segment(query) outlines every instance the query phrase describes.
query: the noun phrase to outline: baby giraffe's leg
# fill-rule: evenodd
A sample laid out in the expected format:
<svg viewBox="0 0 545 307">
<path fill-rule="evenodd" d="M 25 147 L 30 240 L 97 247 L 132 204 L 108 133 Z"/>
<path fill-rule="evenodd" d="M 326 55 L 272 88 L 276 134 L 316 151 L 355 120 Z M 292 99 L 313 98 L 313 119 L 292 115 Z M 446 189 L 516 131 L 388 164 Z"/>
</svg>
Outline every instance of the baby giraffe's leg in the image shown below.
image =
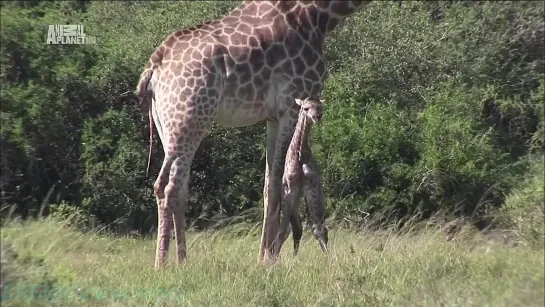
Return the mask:
<svg viewBox="0 0 545 307">
<path fill-rule="evenodd" d="M 298 200 L 296 204 L 292 207 L 292 212 L 290 216 L 290 222 L 292 230 L 294 251 L 294 255 L 295 257 L 298 253 L 299 247 L 302 236 L 303 229 L 302 228 L 302 222 L 299 210 L 300 210 L 299 205 L 299 201 L 302 197 L 298 197 L 297 200 Z"/>
<path fill-rule="evenodd" d="M 289 225 L 285 231 L 281 231 L 280 240 L 282 246 L 289 235 L 289 226 L 291 226 L 292 233 L 294 245 L 294 257 L 298 254 L 299 247 L 302 236 L 303 229 L 302 225 L 302 221 L 299 210 L 299 205 L 302 194 L 302 187 L 297 189 L 298 195 L 294 198 L 295 203 L 291 206 L 291 212 L 289 215 Z"/>
<path fill-rule="evenodd" d="M 288 179 L 284 178 L 282 186 L 281 211 L 279 232 L 275 241 L 275 246 L 274 253 L 277 257 L 280 253 L 281 248 L 286 239 L 289 234 L 289 227 L 292 213 L 294 205 L 297 201 L 297 197 L 301 194 L 301 188 L 299 184 L 292 182 Z"/>
<path fill-rule="evenodd" d="M 314 236 L 318 241 L 323 252 L 327 252 L 328 234 L 328 230 L 325 224 L 325 197 L 318 164 L 312 156 L 308 161 L 309 162 L 303 164 L 303 188 L 305 197 L 307 202 L 308 212 L 308 225 Z"/>
</svg>

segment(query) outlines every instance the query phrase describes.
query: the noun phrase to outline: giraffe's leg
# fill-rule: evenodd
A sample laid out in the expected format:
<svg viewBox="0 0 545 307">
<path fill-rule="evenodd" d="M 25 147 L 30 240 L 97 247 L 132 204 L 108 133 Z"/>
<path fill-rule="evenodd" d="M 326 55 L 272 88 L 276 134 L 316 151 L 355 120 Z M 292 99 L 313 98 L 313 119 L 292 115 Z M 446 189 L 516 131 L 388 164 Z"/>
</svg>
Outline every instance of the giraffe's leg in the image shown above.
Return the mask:
<svg viewBox="0 0 545 307">
<path fill-rule="evenodd" d="M 153 113 L 154 119 L 158 128 L 165 153 L 165 158 L 159 175 L 154 187 L 155 192 L 158 202 L 159 225 L 156 260 L 155 265 L 156 269 L 164 266 L 169 246 L 170 233 L 174 225 L 177 247 L 177 257 L 178 263 L 184 263 L 186 256 L 185 227 L 185 208 L 188 196 L 188 183 L 190 172 L 190 166 L 195 153 L 212 124 L 214 117 L 214 112 L 210 115 L 202 113 L 202 109 L 186 107 L 185 113 L 181 116 L 166 118 L 159 116 L 157 111 Z M 205 95 L 206 91 L 198 91 L 190 97 L 175 97 L 179 103 L 188 105 L 197 99 L 199 95 Z M 215 105 L 216 97 L 205 97 L 211 106 Z"/>
<path fill-rule="evenodd" d="M 177 247 L 177 263 L 181 264 L 185 263 L 186 259 L 186 245 L 185 228 L 186 224 L 185 217 L 185 204 L 183 205 L 179 204 L 174 210 L 174 218 L 175 236 Z M 187 184 L 181 193 L 180 199 L 187 199 Z"/>
<path fill-rule="evenodd" d="M 311 155 L 307 163 L 303 163 L 303 190 L 305 195 L 308 211 L 308 224 L 315 238 L 318 240 L 320 247 L 324 253 L 327 252 L 328 236 L 328 230 L 325 224 L 325 196 L 323 191 L 323 187 L 318 164 L 314 158 Z"/>
<path fill-rule="evenodd" d="M 165 160 L 158 179 L 155 185 L 155 189 L 158 200 L 159 210 L 159 227 L 156 262 L 155 267 L 158 268 L 163 267 L 166 261 L 166 256 L 168 252 L 170 235 L 174 223 L 175 234 L 177 246 L 177 260 L 179 264 L 185 262 L 186 256 L 185 227 L 185 208 L 188 196 L 188 181 L 190 173 L 190 166 L 195 152 L 207 131 L 203 130 L 189 137 L 178 137 L 177 140 L 178 147 L 182 150 L 176 152 L 175 158 L 168 156 Z"/>
<path fill-rule="evenodd" d="M 267 133 L 266 156 L 266 165 L 263 195 L 264 201 L 263 220 L 261 238 L 260 248 L 258 261 L 263 263 L 265 256 L 266 246 L 267 228 L 268 223 L 269 225 L 268 212 L 268 204 L 269 198 L 268 193 L 270 189 L 270 179 L 269 181 L 275 150 L 276 142 L 278 131 L 278 122 L 267 121 Z"/>
<path fill-rule="evenodd" d="M 186 249 L 185 228 L 186 224 L 185 217 L 185 211 L 188 199 L 188 183 L 190 175 L 191 165 L 193 159 L 196 151 L 212 125 L 213 119 L 213 115 L 203 115 L 199 109 L 193 109 L 191 113 L 186 113 L 183 121 L 173 126 L 175 130 L 183 133 L 177 135 L 173 138 L 175 145 L 177 157 L 172 166 L 170 174 L 169 183 L 166 190 L 168 190 L 171 182 L 175 184 L 172 187 L 172 192 L 175 197 L 175 202 L 172 203 L 176 244 L 177 258 L 177 264 L 183 264 L 186 260 Z M 214 97 L 207 97 L 208 101 L 211 105 L 215 105 Z"/>
<path fill-rule="evenodd" d="M 170 235 L 172 228 L 172 208 L 167 206 L 168 202 L 166 201 L 165 188 L 167 186 L 169 179 L 169 174 L 174 158 L 167 155 L 164 159 L 162 166 L 157 179 L 154 185 L 154 191 L 157 199 L 158 215 L 158 226 L 157 243 L 155 263 L 155 268 L 158 269 L 164 266 L 168 252 L 170 239 Z"/>
<path fill-rule="evenodd" d="M 277 237 L 274 242 L 274 251 L 273 251 L 275 256 L 279 256 L 282 247 L 289 234 L 290 229 L 289 220 L 289 213 L 285 214 L 281 213 L 279 229 L 277 236 Z"/>
<path fill-rule="evenodd" d="M 278 255 L 289 234 L 290 228 L 291 227 L 293 235 L 294 247 L 294 255 L 297 255 L 302 235 L 302 224 L 299 209 L 300 202 L 302 195 L 302 182 L 295 182 L 291 183 L 283 181 L 282 194 L 283 192 L 281 212 L 280 229 L 278 237 L 278 241 L 279 245 L 276 249 L 275 253 Z"/>
<path fill-rule="evenodd" d="M 285 115 L 279 119 L 278 129 L 272 164 L 269 169 L 268 183 L 267 188 L 267 210 L 266 212 L 264 242 L 263 246 L 264 252 L 263 262 L 275 262 L 278 255 L 274 254 L 274 242 L 277 238 L 280 214 L 280 202 L 282 179 L 285 159 L 288 147 L 294 132 L 299 108 L 293 99 L 282 102 L 291 109 L 286 110 Z"/>
<path fill-rule="evenodd" d="M 172 227 L 172 216 L 169 212 L 169 209 L 165 207 L 165 196 L 164 189 L 168 183 L 170 169 L 175 158 L 170 156 L 165 156 L 158 176 L 154 184 L 154 191 L 156 198 L 158 213 L 158 227 L 157 242 L 155 264 L 155 268 L 157 269 L 164 266 L 169 247 L 170 238 L 170 234 Z M 152 98 L 152 104 L 150 105 L 152 117 L 160 139 L 163 145 L 165 141 L 162 126 L 156 108 L 156 102 L 155 98 Z"/>
<path fill-rule="evenodd" d="M 185 263 L 186 258 L 185 221 L 185 211 L 188 195 L 188 181 L 190 174 L 190 165 L 193 157 L 190 159 L 182 159 L 178 158 L 174 163 L 171 172 L 171 177 L 175 180 L 174 178 L 178 178 L 178 184 L 176 187 L 176 193 L 177 199 L 173 209 L 174 224 L 177 256 L 177 263 L 181 264 Z"/>
</svg>

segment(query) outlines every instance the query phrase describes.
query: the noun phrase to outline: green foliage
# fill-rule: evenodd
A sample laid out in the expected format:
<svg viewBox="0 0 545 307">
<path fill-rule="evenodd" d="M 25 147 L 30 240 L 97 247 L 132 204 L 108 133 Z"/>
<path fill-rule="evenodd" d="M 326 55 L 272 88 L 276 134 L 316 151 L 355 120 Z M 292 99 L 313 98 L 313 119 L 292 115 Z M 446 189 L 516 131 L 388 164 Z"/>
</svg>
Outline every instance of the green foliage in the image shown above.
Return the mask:
<svg viewBox="0 0 545 307">
<path fill-rule="evenodd" d="M 65 202 L 60 202 L 62 203 L 51 205 L 49 208 L 49 215 L 56 221 L 61 222 L 65 222 L 69 226 L 80 229 L 87 229 L 91 227 L 96 219 L 93 215 L 79 207 Z"/>
<path fill-rule="evenodd" d="M 544 51 L 542 7 L 533 2 L 487 3 L 405 2 L 399 5 L 373 4 L 350 20 L 326 41 L 331 73 L 325 91 L 332 107 L 326 110 L 327 121 L 336 127 L 325 133 L 330 137 L 317 136 L 316 144 L 325 168 L 327 187 L 330 195 L 351 195 L 353 200 L 337 203 L 342 206 L 355 208 L 350 213 L 357 214 L 368 209 L 370 204 L 377 203 L 372 209 L 394 209 L 404 213 L 416 210 L 433 211 L 440 208 L 460 211 L 467 214 L 483 213 L 487 207 L 501 205 L 504 194 L 521 173 L 516 161 L 528 152 L 529 144 L 540 144 L 543 119 L 543 90 L 535 91 L 543 74 L 543 57 L 537 50 Z M 369 105 L 389 101 L 395 108 L 390 115 L 406 113 L 405 121 L 394 122 L 378 118 L 375 125 L 368 113 Z M 392 148 L 403 149 L 404 154 L 392 155 L 392 150 L 380 143 L 372 144 L 372 149 L 359 145 L 346 146 L 358 142 L 353 135 L 363 136 L 373 130 L 376 124 L 381 129 L 374 139 L 385 139 Z M 357 164 L 349 156 L 361 158 L 381 175 L 370 178 L 357 173 Z M 367 156 L 375 149 L 382 153 L 382 163 L 372 166 L 374 159 Z M 332 177 L 337 172 L 353 180 L 362 180 L 357 186 L 346 184 L 346 178 Z M 390 175 L 385 169 L 395 166 L 399 173 Z M 374 187 L 367 193 L 357 189 L 367 185 Z M 341 185 L 343 193 L 330 189 L 335 185 Z M 400 137 L 393 136 L 390 129 L 399 129 Z M 352 122 L 362 122 L 364 133 Z"/>
<path fill-rule="evenodd" d="M 82 206 L 87 209 L 90 214 L 97 217 L 99 221 L 108 224 L 116 223 L 132 229 L 141 227 L 146 224 L 147 220 L 153 218 L 152 211 L 154 204 L 150 189 L 139 189 L 134 187 L 143 186 L 150 183 L 146 181 L 145 175 L 142 171 L 147 161 L 147 155 L 140 144 L 141 138 L 135 123 L 126 110 L 121 111 L 108 111 L 98 117 L 87 121 L 82 134 L 82 143 L 83 147 L 81 157 L 85 169 L 82 192 L 84 196 Z"/>
<path fill-rule="evenodd" d="M 484 202 L 491 201 L 498 205 L 502 190 L 509 187 L 509 176 L 501 175 L 514 173 L 509 168 L 509 161 L 502 152 L 497 149 L 494 144 L 495 133 L 493 129 L 484 127 L 480 119 L 481 115 L 482 103 L 489 95 L 488 91 L 464 88 L 451 83 L 444 83 L 431 90 L 432 94 L 424 110 L 417 115 L 420 143 L 417 149 L 422 158 L 417 162 L 418 175 L 415 179 L 419 184 L 418 191 L 426 191 L 426 199 L 434 205 L 440 205 L 452 208 L 460 205 L 468 214 L 472 214 Z"/>
<path fill-rule="evenodd" d="M 527 159 L 529 170 L 525 178 L 517 184 L 515 189 L 509 194 L 505 201 L 505 205 L 496 215 L 497 222 L 502 226 L 508 229 L 514 230 L 519 237 L 528 243 L 542 247 L 545 241 L 545 198 L 544 185 L 545 187 L 544 176 L 545 171 L 544 164 L 544 157 L 542 153 L 540 156 L 534 157 Z"/>
<path fill-rule="evenodd" d="M 406 188 L 408 183 L 410 168 L 416 158 L 414 150 L 408 140 L 412 132 L 408 115 L 405 111 L 397 109 L 393 103 L 378 103 L 368 102 L 363 109 L 357 101 L 349 102 L 333 98 L 327 100 L 325 113 L 326 117 L 321 125 L 317 125 L 313 130 L 313 151 L 319 161 L 328 161 L 321 167 L 327 194 L 353 198 L 350 202 L 346 203 L 350 208 L 337 207 L 341 204 L 332 203 L 332 208 L 347 214 L 346 210 L 351 211 L 366 211 L 394 205 L 407 200 Z M 342 79 L 337 82 L 336 76 L 332 76 L 330 84 L 339 85 L 339 91 L 343 84 Z"/>
<path fill-rule="evenodd" d="M 42 297 L 46 298 L 47 294 L 55 290 L 56 280 L 52 275 L 50 266 L 44 260 L 43 256 L 37 255 L 28 251 L 17 253 L 8 242 L 3 241 L 0 245 L 1 259 L 2 263 L 1 268 L 1 294 L 2 304 L 5 305 L 6 301 L 15 300 L 29 304 L 36 297 Z M 26 292 L 22 289 L 28 289 Z M 31 295 L 28 294 L 32 291 Z"/>
<path fill-rule="evenodd" d="M 530 148 L 532 152 L 543 152 L 545 148 L 545 107 L 544 109 L 545 101 L 545 76 L 542 76 L 540 86 L 537 91 L 535 91 L 532 97 L 532 110 L 536 118 L 537 118 L 535 126 L 535 132 L 532 134 L 530 142 Z"/>
<path fill-rule="evenodd" d="M 389 211 L 398 217 L 418 211 L 430 214 L 440 209 L 480 217 L 492 207 L 500 207 L 526 168 L 521 162 L 528 153 L 543 153 L 544 123 L 544 5 L 537 2 L 440 2 L 373 3 L 348 20 L 326 40 L 326 54 L 330 74 L 324 92 L 326 103 L 324 121 L 313 129 L 312 148 L 321 166 L 329 213 L 355 220 L 376 212 Z M 38 213 L 43 204 L 57 204 L 50 211 L 58 215 L 84 214 L 113 230 L 126 231 L 133 229 L 148 231 L 156 226 L 156 208 L 152 186 L 163 159 L 160 142 L 154 143 L 150 176 L 145 177 L 148 149 L 149 118 L 132 100 L 120 99 L 120 94 L 134 88 L 143 67 L 154 48 L 169 32 L 217 18 L 237 5 L 238 1 L 129 2 L 62 2 L 15 1 L 2 3 L 0 39 L 2 84 L 0 113 L 1 167 L 0 182 L 2 203 L 17 204 L 16 212 L 26 216 Z M 265 130 L 263 124 L 235 130 L 214 126 L 197 152 L 192 165 L 187 215 L 196 227 L 205 227 L 221 218 L 245 215 L 250 220 L 260 220 L 265 159 Z M 46 45 L 47 26 L 53 24 L 84 24 L 86 34 L 97 37 L 97 45 Z"/>
<path fill-rule="evenodd" d="M 4 201 L 18 204 L 18 212 L 26 215 L 36 213 L 52 188 L 55 192 L 51 201 L 57 202 L 63 200 L 79 202 L 79 133 L 84 117 L 90 115 L 88 97 L 93 95 L 87 80 L 86 69 L 93 65 L 94 53 L 92 49 L 87 49 L 83 46 L 67 46 L 45 45 L 46 25 L 61 22 L 72 23 L 71 17 L 62 15 L 58 3 L 42 3 L 30 8 L 19 8 L 14 5 L 2 9 L 1 47 L 2 79 L 1 104 L 2 176 L 2 197 Z"/>
</svg>

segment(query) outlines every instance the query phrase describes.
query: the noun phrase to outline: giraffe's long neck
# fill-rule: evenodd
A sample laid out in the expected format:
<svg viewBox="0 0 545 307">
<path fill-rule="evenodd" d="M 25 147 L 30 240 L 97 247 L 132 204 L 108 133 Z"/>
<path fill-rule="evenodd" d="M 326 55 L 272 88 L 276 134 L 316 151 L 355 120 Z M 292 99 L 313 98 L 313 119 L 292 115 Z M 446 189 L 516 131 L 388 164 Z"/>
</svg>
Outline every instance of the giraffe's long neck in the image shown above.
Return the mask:
<svg viewBox="0 0 545 307">
<path fill-rule="evenodd" d="M 324 35 L 334 30 L 337 25 L 346 18 L 351 16 L 357 13 L 362 8 L 370 3 L 372 1 L 354 0 L 350 1 L 344 0 L 335 0 L 331 1 L 326 12 L 328 19 L 327 26 L 324 22 L 319 25 L 320 30 L 324 31 Z M 316 2 L 321 2 L 319 1 L 313 1 Z"/>
<path fill-rule="evenodd" d="M 312 125 L 306 118 L 306 114 L 304 112 L 302 107 L 298 119 L 292 139 L 290 146 L 289 151 L 297 153 L 297 161 L 301 161 L 302 152 L 303 148 L 303 144 L 308 141 Z"/>
<path fill-rule="evenodd" d="M 270 20 L 274 38 L 277 40 L 283 40 L 282 34 L 290 30 L 294 30 L 310 41 L 311 44 L 318 48 L 322 47 L 326 36 L 344 19 L 357 13 L 360 9 L 371 1 L 355 0 L 333 0 L 325 1 L 285 0 L 276 0 L 272 1 L 245 1 L 229 13 L 226 17 L 244 20 L 251 23 L 255 21 L 265 25 Z"/>
<path fill-rule="evenodd" d="M 291 4 L 285 4 L 286 8 L 286 20 L 291 23 L 295 24 L 309 32 L 317 32 L 324 37 L 329 33 L 334 30 L 339 23 L 345 19 L 357 13 L 360 9 L 372 1 L 354 0 L 332 0 L 330 1 L 286 1 Z"/>
</svg>

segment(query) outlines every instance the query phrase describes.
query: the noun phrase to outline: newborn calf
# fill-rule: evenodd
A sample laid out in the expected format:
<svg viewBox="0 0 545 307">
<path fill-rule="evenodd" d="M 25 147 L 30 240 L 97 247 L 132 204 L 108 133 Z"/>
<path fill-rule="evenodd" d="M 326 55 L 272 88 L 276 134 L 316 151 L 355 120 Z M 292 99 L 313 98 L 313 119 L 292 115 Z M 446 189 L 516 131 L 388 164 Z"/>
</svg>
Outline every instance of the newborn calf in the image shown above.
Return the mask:
<svg viewBox="0 0 545 307">
<path fill-rule="evenodd" d="M 282 180 L 282 188 L 280 230 L 276 242 L 276 256 L 280 253 L 281 248 L 288 235 L 290 223 L 292 227 L 294 244 L 294 253 L 297 254 L 302 234 L 301 218 L 299 212 L 299 202 L 303 192 L 307 201 L 308 226 L 319 243 L 323 252 L 327 251 L 328 232 L 325 226 L 325 197 L 323 191 L 322 183 L 317 163 L 311 156 L 310 148 L 308 141 L 313 123 L 317 123 L 321 120 L 323 105 L 321 100 L 314 98 L 308 98 L 302 101 L 297 124 L 289 147 L 286 156 L 284 174 Z"/>
</svg>

